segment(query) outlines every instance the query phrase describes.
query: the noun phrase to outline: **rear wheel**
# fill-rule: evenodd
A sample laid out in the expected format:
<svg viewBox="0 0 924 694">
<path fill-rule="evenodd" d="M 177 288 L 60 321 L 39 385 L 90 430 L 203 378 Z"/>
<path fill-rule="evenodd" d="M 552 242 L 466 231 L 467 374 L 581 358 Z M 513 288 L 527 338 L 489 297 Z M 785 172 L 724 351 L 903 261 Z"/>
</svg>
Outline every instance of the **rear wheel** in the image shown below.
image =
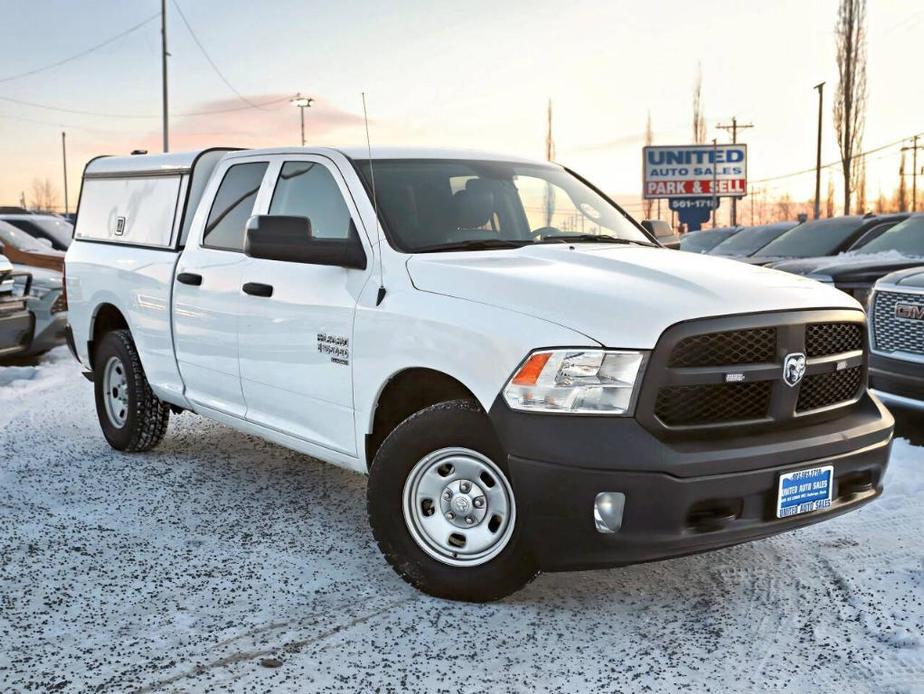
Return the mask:
<svg viewBox="0 0 924 694">
<path fill-rule="evenodd" d="M 522 537 L 515 495 L 504 464 L 505 455 L 484 412 L 472 401 L 461 400 L 432 405 L 404 421 L 383 441 L 370 470 L 367 504 L 372 530 L 385 557 L 401 577 L 419 589 L 436 597 L 477 602 L 496 600 L 518 590 L 536 575 L 536 564 Z"/>
<path fill-rule="evenodd" d="M 123 329 L 109 332 L 101 340 L 97 348 L 94 359 L 96 409 L 101 428 L 106 439 L 113 448 L 128 452 L 149 450 L 158 445 L 165 435 L 169 419 L 169 406 L 154 395 L 146 378 L 135 346 L 129 331 Z"/>
</svg>

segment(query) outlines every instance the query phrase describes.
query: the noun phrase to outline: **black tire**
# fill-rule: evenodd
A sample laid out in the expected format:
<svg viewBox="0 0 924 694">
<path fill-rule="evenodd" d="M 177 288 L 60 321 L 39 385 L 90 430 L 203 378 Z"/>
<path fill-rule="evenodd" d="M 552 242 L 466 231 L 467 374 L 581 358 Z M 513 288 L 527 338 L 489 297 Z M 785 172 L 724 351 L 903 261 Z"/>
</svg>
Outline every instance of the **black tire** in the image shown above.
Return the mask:
<svg viewBox="0 0 924 694">
<path fill-rule="evenodd" d="M 452 566 L 433 558 L 419 546 L 409 531 L 403 512 L 403 492 L 405 483 L 417 463 L 432 452 L 451 447 L 465 447 L 488 457 L 509 479 L 504 452 L 485 413 L 470 399 L 438 403 L 416 413 L 397 426 L 387 437 L 376 454 L 370 470 L 367 491 L 367 511 L 374 536 L 386 560 L 403 579 L 425 593 L 440 598 L 473 602 L 487 602 L 497 600 L 513 593 L 529 583 L 537 574 L 537 565 L 521 533 L 522 515 L 517 514 L 512 536 L 501 552 L 485 563 L 474 566 Z"/>
<path fill-rule="evenodd" d="M 127 452 L 139 452 L 151 450 L 159 444 L 166 433 L 170 413 L 169 406 L 154 395 L 144 373 L 135 345 L 128 330 L 121 329 L 109 332 L 101 339 L 96 349 L 94 359 L 94 385 L 97 415 L 105 438 L 114 449 Z M 110 419 L 104 399 L 104 373 L 106 366 L 113 357 L 118 358 L 123 366 L 127 383 L 127 400 L 125 422 L 120 428 Z"/>
</svg>

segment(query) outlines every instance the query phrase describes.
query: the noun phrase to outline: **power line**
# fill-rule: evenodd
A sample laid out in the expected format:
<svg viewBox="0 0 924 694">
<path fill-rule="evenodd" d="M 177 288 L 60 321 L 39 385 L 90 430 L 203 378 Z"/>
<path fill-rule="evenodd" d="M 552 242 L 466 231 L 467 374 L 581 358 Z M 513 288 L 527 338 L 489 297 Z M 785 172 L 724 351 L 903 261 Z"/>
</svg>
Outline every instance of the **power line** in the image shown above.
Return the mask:
<svg viewBox="0 0 924 694">
<path fill-rule="evenodd" d="M 72 61 L 90 54 L 139 29 L 159 17 L 159 12 L 125 30 L 109 38 L 102 42 L 80 52 L 47 65 L 29 70 L 18 74 L 0 78 L 0 82 L 8 82 L 41 73 L 55 68 Z"/>
<path fill-rule="evenodd" d="M 108 112 L 101 112 L 81 110 L 43 104 L 17 99 L 10 97 L 0 96 L 0 101 L 41 109 L 81 115 L 100 117 L 126 118 L 141 119 L 160 118 L 162 114 L 123 114 Z M 245 110 L 252 108 L 251 106 L 240 106 L 221 109 L 173 113 L 178 116 L 201 116 Z M 290 100 L 291 95 L 266 101 L 258 104 L 259 108 Z"/>
<path fill-rule="evenodd" d="M 888 149 L 903 144 L 908 140 L 917 137 L 924 136 L 924 131 L 914 135 L 902 138 L 899 140 L 853 155 L 850 160 L 857 159 L 861 157 Z M 811 168 L 802 170 L 786 174 L 754 180 L 749 183 L 755 184 L 762 183 L 789 178 L 814 172 L 817 168 L 813 167 Z M 842 160 L 837 160 L 823 165 L 819 168 L 825 169 L 842 164 Z"/>
<path fill-rule="evenodd" d="M 248 99 L 235 88 L 224 75 L 210 56 L 197 36 L 182 10 L 177 0 L 172 0 L 173 4 L 177 10 L 182 21 L 186 27 L 195 43 L 207 61 L 218 76 L 231 91 L 243 102 L 252 108 L 262 110 L 261 106 L 256 104 Z"/>
</svg>

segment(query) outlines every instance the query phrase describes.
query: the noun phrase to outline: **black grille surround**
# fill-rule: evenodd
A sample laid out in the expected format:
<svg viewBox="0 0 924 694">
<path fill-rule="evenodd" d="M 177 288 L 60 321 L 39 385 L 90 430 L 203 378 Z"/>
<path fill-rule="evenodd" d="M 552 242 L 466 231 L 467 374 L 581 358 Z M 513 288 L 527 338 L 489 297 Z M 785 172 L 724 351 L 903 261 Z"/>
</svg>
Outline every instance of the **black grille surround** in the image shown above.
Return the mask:
<svg viewBox="0 0 924 694">
<path fill-rule="evenodd" d="M 669 327 L 660 338 L 648 362 L 635 414 L 645 427 L 661 438 L 697 437 L 796 427 L 823 417 L 837 416 L 847 407 L 858 402 L 865 391 L 867 375 L 866 326 L 864 312 L 847 308 L 746 314 L 682 322 Z M 802 381 L 792 387 L 783 378 L 784 362 L 788 354 L 805 354 L 807 367 Z"/>
</svg>

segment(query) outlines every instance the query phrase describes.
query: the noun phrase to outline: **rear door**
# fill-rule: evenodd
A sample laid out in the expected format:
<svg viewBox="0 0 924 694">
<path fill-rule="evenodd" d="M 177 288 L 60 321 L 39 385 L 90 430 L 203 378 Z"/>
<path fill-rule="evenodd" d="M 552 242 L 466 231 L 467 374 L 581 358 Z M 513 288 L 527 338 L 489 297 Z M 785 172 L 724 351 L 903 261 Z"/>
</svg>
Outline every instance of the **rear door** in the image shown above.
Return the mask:
<svg viewBox="0 0 924 694">
<path fill-rule="evenodd" d="M 243 265 L 241 285 L 271 287 L 271 296 L 241 294 L 239 337 L 241 382 L 249 420 L 346 454 L 356 455 L 353 415 L 352 365 L 353 321 L 358 298 L 370 271 L 265 259 L 247 258 Z M 341 174 L 328 158 L 321 156 L 274 156 L 268 177 L 272 182 L 262 213 L 309 217 L 315 237 L 338 238 L 361 237 L 367 257 L 372 255 L 364 234 L 357 231 L 359 216 Z"/>
<path fill-rule="evenodd" d="M 175 352 L 188 399 L 195 403 L 243 419 L 245 412 L 238 358 L 238 328 L 241 293 L 241 275 L 244 262 L 243 243 L 245 222 L 252 215 L 269 163 L 268 157 L 254 159 L 232 159 L 216 169 L 217 191 L 206 192 L 204 199 L 214 195 L 206 220 L 193 222 L 194 232 L 179 260 L 174 285 L 173 314 Z"/>
</svg>

